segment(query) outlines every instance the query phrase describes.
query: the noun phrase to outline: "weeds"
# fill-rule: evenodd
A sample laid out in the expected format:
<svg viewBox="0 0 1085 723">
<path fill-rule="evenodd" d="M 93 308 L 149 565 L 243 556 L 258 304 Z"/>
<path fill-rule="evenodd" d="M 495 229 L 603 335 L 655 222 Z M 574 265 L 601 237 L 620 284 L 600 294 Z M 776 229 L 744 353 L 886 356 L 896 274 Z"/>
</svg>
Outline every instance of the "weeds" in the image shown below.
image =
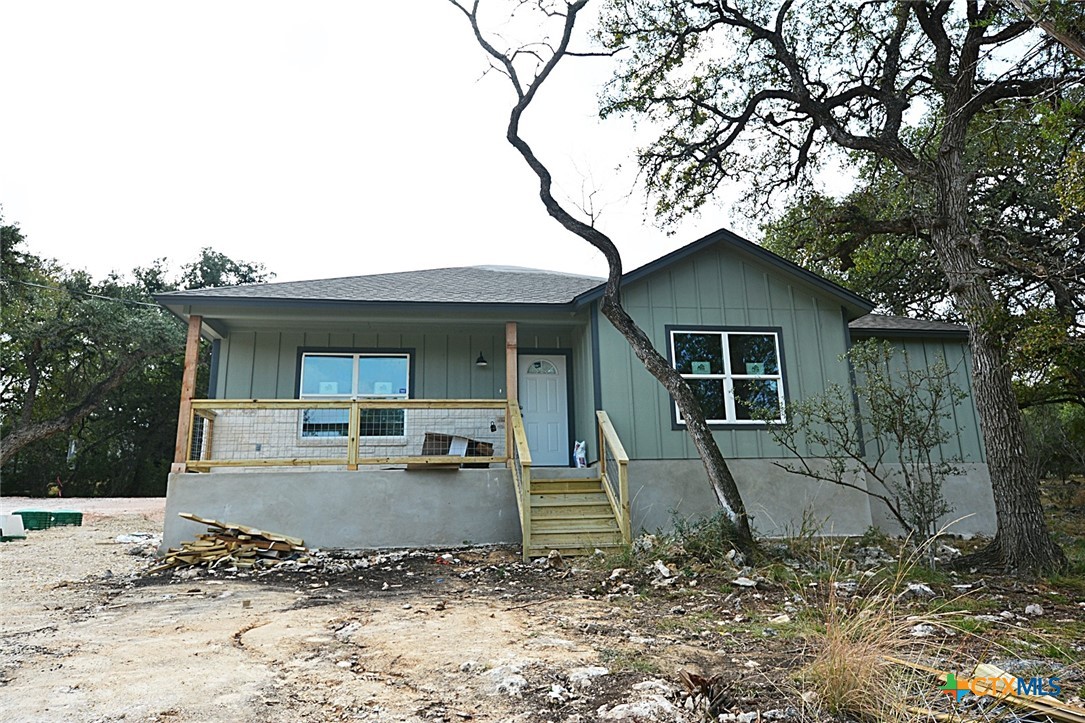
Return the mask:
<svg viewBox="0 0 1085 723">
<path fill-rule="evenodd" d="M 661 672 L 657 662 L 648 657 L 635 652 L 610 649 L 602 649 L 600 653 L 600 662 L 614 672 L 635 672 L 658 676 Z"/>
<path fill-rule="evenodd" d="M 908 703 L 933 691 L 928 675 L 892 664 L 890 660 L 919 645 L 927 645 L 917 639 L 914 632 L 918 625 L 929 625 L 934 629 L 944 629 L 944 622 L 936 617 L 908 615 L 902 608 L 900 592 L 926 552 L 921 545 L 909 558 L 898 561 L 893 575 L 872 582 L 872 586 L 860 595 L 848 597 L 842 592 L 849 587 L 836 584 L 845 566 L 839 556 L 826 561 L 830 571 L 828 585 L 815 587 L 812 599 L 807 598 L 811 613 L 818 623 L 812 641 L 814 654 L 800 672 L 800 681 L 806 690 L 816 693 L 820 705 L 832 715 L 848 714 L 867 721 L 899 721 L 914 720 L 914 713 L 908 710 Z"/>
</svg>

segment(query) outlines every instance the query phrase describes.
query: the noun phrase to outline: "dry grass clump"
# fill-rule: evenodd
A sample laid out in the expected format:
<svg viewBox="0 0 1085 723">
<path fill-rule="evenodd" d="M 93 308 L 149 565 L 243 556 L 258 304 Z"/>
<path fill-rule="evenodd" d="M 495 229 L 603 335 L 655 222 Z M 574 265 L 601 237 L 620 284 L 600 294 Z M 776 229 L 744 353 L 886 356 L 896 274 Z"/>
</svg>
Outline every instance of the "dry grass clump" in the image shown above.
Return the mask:
<svg viewBox="0 0 1085 723">
<path fill-rule="evenodd" d="M 837 581 L 838 575 L 831 574 L 827 583 L 809 600 L 815 623 L 811 657 L 800 673 L 800 681 L 806 691 L 816 694 L 817 705 L 837 717 L 845 714 L 865 721 L 915 721 L 915 714 L 907 709 L 916 701 L 928 697 L 932 689 L 930 676 L 889 662 L 891 658 L 902 657 L 903 651 L 916 650 L 918 642 L 913 632 L 917 625 L 933 623 L 901 610 L 899 593 L 911 564 L 901 564 L 895 577 L 853 596 Z"/>
</svg>

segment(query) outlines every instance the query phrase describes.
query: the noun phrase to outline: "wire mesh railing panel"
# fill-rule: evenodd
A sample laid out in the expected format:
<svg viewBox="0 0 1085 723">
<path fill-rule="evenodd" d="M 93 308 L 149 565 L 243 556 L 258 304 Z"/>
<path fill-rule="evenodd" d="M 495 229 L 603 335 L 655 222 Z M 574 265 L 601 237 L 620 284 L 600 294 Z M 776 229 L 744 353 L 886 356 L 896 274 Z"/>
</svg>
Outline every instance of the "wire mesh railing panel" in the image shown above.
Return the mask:
<svg viewBox="0 0 1085 723">
<path fill-rule="evenodd" d="M 316 403 L 311 407 L 298 400 L 275 400 L 248 402 L 226 400 L 216 403 L 200 400 L 195 411 L 189 448 L 189 461 L 201 467 L 290 464 L 363 464 L 402 463 L 426 457 L 449 456 L 468 458 L 463 463 L 471 464 L 470 458 L 482 458 L 481 464 L 507 459 L 506 411 L 503 401 L 367 400 Z M 349 444 L 353 436 L 357 440 L 353 455 Z"/>
<path fill-rule="evenodd" d="M 602 476 L 603 482 L 609 490 L 614 500 L 621 500 L 620 479 L 620 466 L 619 462 L 616 458 L 610 445 L 604 443 L 600 451 L 604 459 L 604 464 L 602 465 L 604 472 Z"/>
<path fill-rule="evenodd" d="M 311 409 L 236 408 L 217 410 L 210 457 L 205 461 L 231 462 L 285 460 L 309 460 L 347 457 L 346 422 L 340 424 L 338 416 L 349 418 L 349 407 L 342 409 L 317 408 Z"/>
<path fill-rule="evenodd" d="M 189 448 L 189 459 L 196 461 L 204 460 L 208 453 L 208 444 L 211 439 L 211 430 L 212 420 L 202 416 L 196 415 L 193 421 L 192 432 Z"/>
<path fill-rule="evenodd" d="M 371 458 L 443 456 L 506 458 L 506 421 L 504 408 L 457 406 L 422 407 L 418 405 L 367 407 L 365 402 L 361 402 L 359 428 L 359 463 L 365 464 Z"/>
</svg>

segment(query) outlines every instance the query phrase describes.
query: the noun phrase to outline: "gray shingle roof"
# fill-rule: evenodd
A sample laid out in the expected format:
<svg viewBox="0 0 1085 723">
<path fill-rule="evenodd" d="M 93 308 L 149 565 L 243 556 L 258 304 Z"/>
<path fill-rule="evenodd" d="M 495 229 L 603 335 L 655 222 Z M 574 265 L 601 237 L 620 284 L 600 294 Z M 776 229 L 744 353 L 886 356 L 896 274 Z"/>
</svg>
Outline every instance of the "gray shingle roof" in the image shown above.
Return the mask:
<svg viewBox="0 0 1085 723">
<path fill-rule="evenodd" d="M 435 269 L 305 281 L 254 284 L 166 293 L 155 296 L 163 303 L 182 298 L 207 300 L 218 299 L 308 300 L 358 302 L 526 304 L 567 304 L 580 294 L 602 283 L 603 279 L 557 272 L 504 266 L 479 266 Z"/>
<path fill-rule="evenodd" d="M 888 336 L 899 335 L 910 336 L 937 335 L 968 336 L 967 326 L 941 321 L 917 319 L 906 317 L 876 314 L 868 314 L 850 322 L 849 327 L 854 335 L 865 336 Z"/>
</svg>

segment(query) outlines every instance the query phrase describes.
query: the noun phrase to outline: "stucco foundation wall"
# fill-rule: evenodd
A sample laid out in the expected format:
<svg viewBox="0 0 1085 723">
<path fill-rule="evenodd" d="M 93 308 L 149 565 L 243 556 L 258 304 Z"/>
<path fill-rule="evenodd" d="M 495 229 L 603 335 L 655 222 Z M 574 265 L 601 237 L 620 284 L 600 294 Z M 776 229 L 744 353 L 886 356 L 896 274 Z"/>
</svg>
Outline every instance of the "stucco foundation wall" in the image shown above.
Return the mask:
<svg viewBox="0 0 1085 723">
<path fill-rule="evenodd" d="M 872 523 L 870 505 L 866 493 L 790 474 L 773 464 L 771 460 L 732 459 L 727 462 L 738 484 L 756 535 L 779 536 L 798 532 L 805 517 L 819 528 L 818 533 L 829 535 L 858 535 L 866 531 Z M 630 462 L 629 471 L 633 529 L 638 531 L 653 532 L 658 529 L 671 530 L 675 516 L 691 519 L 713 514 L 719 509 L 700 460 L 652 460 Z M 863 475 L 856 473 L 856 484 L 865 485 Z"/>
<path fill-rule="evenodd" d="M 995 535 L 997 524 L 988 466 L 984 463 L 958 464 L 961 473 L 948 478 L 943 488 L 943 493 L 951 511 L 938 521 L 948 534 L 970 537 L 976 535 Z M 875 525 L 890 534 L 901 534 L 902 528 L 880 500 L 872 500 L 871 504 Z M 868 483 L 870 489 L 885 490 L 880 484 L 871 478 Z"/>
<path fill-rule="evenodd" d="M 900 533 L 900 528 L 887 512 L 883 504 L 863 492 L 793 474 L 775 465 L 774 461 L 785 463 L 795 460 L 764 460 L 730 459 L 728 464 L 737 482 L 756 534 L 764 536 L 782 536 L 797 533 L 804 524 L 825 535 L 861 535 L 872 525 L 894 535 Z M 674 518 L 693 519 L 714 514 L 718 508 L 700 460 L 652 460 L 629 462 L 632 521 L 635 532 L 673 529 Z M 948 481 L 945 494 L 954 510 L 947 521 L 966 515 L 972 515 L 950 528 L 950 532 L 964 535 L 995 534 L 994 506 L 986 464 L 961 465 L 965 473 Z M 852 481 L 866 490 L 868 483 L 876 484 L 857 469 Z M 813 465 L 824 464 L 814 459 Z"/>
<path fill-rule="evenodd" d="M 177 517 L 179 512 L 190 512 L 206 518 L 242 524 L 304 539 L 307 546 L 351 549 L 385 547 L 452 546 L 465 543 L 516 543 L 522 539 L 510 471 L 498 468 L 420 471 L 387 470 L 335 471 L 214 472 L 207 474 L 176 473 L 169 476 L 163 546 L 172 548 L 206 530 L 202 526 Z"/>
</svg>

